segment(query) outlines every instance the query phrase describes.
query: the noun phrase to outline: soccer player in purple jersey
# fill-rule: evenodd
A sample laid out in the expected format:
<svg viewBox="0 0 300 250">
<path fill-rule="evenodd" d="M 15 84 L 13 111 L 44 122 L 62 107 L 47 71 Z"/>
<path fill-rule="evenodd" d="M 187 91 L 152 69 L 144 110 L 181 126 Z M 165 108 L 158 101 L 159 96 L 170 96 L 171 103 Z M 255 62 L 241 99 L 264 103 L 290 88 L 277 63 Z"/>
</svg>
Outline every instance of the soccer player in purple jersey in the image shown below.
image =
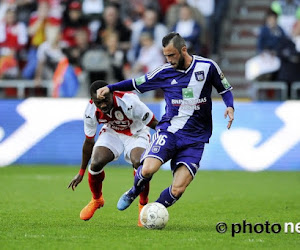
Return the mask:
<svg viewBox="0 0 300 250">
<path fill-rule="evenodd" d="M 232 88 L 215 62 L 209 59 L 194 55 L 190 55 L 187 51 L 185 40 L 177 33 L 171 32 L 162 39 L 163 53 L 168 63 L 165 64 L 151 72 L 136 79 L 126 80 L 97 90 L 97 97 L 102 99 L 105 94 L 118 90 L 122 91 L 127 90 L 135 90 L 141 93 L 160 88 L 164 91 L 164 95 L 166 103 L 165 113 L 156 128 L 157 132 L 153 137 L 151 143 L 142 156 L 141 161 L 142 165 L 138 168 L 135 178 L 133 187 L 123 194 L 119 200 L 117 206 L 118 210 L 123 210 L 130 206 L 130 205 L 143 189 L 144 185 L 151 180 L 154 173 L 158 171 L 163 163 L 171 159 L 171 168 L 173 172 L 173 184 L 162 191 L 157 201 L 167 207 L 175 203 L 182 195 L 193 179 L 198 170 L 205 144 L 208 143 L 212 133 L 212 117 L 211 113 L 212 107 L 211 93 L 213 85 L 222 97 L 224 102 L 227 107 L 224 115 L 229 117 L 227 128 L 230 129 L 234 118 L 233 96 L 231 92 Z"/>
</svg>

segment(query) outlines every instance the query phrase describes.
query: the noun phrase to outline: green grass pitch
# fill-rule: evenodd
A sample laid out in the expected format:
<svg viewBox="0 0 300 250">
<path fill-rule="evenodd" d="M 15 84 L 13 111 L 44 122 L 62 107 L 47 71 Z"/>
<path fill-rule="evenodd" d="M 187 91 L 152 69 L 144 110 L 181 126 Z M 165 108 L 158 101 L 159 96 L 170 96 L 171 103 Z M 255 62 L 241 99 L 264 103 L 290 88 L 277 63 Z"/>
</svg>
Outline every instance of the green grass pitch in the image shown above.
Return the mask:
<svg viewBox="0 0 300 250">
<path fill-rule="evenodd" d="M 296 232 L 292 233 L 285 233 L 283 227 L 285 222 L 300 223 L 300 172 L 263 172 L 255 173 L 234 171 L 200 171 L 181 199 L 173 206 L 169 208 L 170 219 L 165 229 L 161 230 L 149 230 L 137 227 L 138 208 L 137 200 L 126 211 L 117 211 L 116 204 L 120 195 L 132 185 L 133 179 L 133 174 L 130 168 L 106 166 L 106 177 L 103 187 L 103 192 L 106 202 L 104 207 L 97 211 L 92 219 L 86 222 L 79 219 L 80 210 L 88 203 L 91 197 L 86 176 L 83 181 L 74 192 L 67 189 L 69 183 L 78 170 L 78 167 L 50 166 L 11 166 L 4 168 L 0 168 L 0 249 L 246 249 L 250 248 L 279 249 L 299 249 L 300 241 L 300 234 Z M 254 225 L 258 223 L 279 223 L 282 227 L 280 233 L 250 233 L 247 227 L 245 233 L 241 232 L 232 237 L 231 226 L 233 222 L 243 224 L 243 220 Z M 154 201 L 162 190 L 171 184 L 172 176 L 171 172 L 160 170 L 154 177 L 151 183 L 150 201 Z M 221 221 L 226 222 L 228 227 L 228 232 L 221 234 L 216 231 L 216 224 Z"/>
</svg>

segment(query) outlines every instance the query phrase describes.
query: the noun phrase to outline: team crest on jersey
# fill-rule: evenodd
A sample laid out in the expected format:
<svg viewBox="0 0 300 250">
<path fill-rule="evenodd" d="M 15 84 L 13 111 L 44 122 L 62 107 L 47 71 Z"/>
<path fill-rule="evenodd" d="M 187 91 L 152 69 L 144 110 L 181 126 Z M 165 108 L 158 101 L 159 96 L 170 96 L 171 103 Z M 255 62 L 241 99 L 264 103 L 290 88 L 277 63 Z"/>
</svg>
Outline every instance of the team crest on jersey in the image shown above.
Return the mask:
<svg viewBox="0 0 300 250">
<path fill-rule="evenodd" d="M 152 149 L 153 154 L 154 153 L 158 153 L 160 150 L 160 146 L 153 146 Z"/>
<path fill-rule="evenodd" d="M 197 81 L 203 81 L 205 77 L 204 76 L 204 71 L 199 71 L 195 72 L 195 77 Z"/>
<path fill-rule="evenodd" d="M 116 110 L 114 114 L 116 118 L 116 119 L 120 120 L 120 121 L 124 119 L 124 116 L 121 111 L 117 110 L 117 112 Z"/>
</svg>

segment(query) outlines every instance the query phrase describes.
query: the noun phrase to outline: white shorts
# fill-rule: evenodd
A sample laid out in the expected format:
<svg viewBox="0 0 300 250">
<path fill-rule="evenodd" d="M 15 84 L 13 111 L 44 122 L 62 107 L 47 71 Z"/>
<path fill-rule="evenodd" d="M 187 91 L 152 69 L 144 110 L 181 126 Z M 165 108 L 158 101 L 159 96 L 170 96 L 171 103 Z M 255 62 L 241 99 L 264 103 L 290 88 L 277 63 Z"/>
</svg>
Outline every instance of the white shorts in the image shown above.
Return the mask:
<svg viewBox="0 0 300 250">
<path fill-rule="evenodd" d="M 114 130 L 106 127 L 101 129 L 99 136 L 94 146 L 94 147 L 99 146 L 103 146 L 111 150 L 115 156 L 114 161 L 118 159 L 123 152 L 124 152 L 124 158 L 128 163 L 132 164 L 130 157 L 131 150 L 137 147 L 145 148 L 146 149 L 150 142 L 150 134 L 148 129 L 144 129 L 136 135 L 130 136 L 124 134 L 118 133 Z"/>
</svg>

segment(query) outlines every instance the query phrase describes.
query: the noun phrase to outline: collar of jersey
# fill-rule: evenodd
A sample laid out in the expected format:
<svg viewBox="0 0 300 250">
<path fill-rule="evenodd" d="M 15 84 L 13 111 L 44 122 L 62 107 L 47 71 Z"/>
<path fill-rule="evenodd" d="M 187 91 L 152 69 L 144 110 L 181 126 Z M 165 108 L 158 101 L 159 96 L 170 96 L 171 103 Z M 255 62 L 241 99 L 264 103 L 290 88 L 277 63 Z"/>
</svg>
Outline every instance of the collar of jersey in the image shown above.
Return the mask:
<svg viewBox="0 0 300 250">
<path fill-rule="evenodd" d="M 191 68 L 193 67 L 195 58 L 194 57 L 192 54 L 192 61 L 190 65 L 186 70 L 182 70 L 176 69 L 174 70 L 184 73 L 188 73 Z"/>
</svg>

